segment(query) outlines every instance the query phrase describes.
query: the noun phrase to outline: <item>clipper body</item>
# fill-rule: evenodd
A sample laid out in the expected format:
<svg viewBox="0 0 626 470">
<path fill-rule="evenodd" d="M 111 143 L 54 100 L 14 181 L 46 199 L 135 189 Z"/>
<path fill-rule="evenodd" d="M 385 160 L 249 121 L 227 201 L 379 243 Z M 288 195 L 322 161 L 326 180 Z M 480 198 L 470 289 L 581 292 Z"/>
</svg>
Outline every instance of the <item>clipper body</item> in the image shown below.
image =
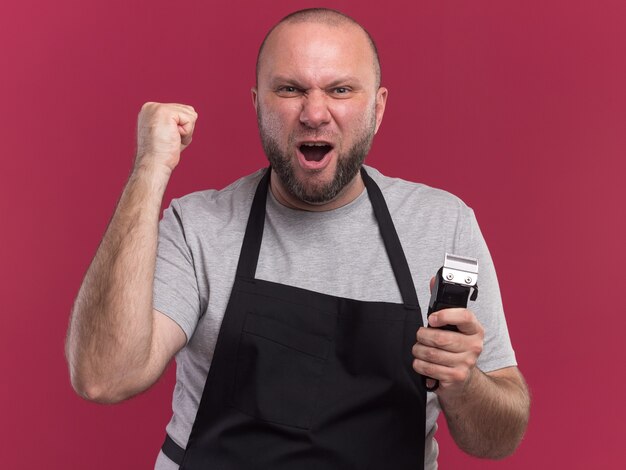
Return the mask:
<svg viewBox="0 0 626 470">
<path fill-rule="evenodd" d="M 468 300 L 476 300 L 478 293 L 477 279 L 478 273 L 478 263 L 476 259 L 446 253 L 443 266 L 438 271 L 435 277 L 435 282 L 431 294 L 427 316 L 429 316 L 434 312 L 448 308 L 467 308 Z M 425 386 L 427 391 L 435 391 L 439 385 L 439 381 L 435 380 L 433 385 L 429 386 L 427 381 Z M 457 327 L 453 325 L 446 325 L 439 328 L 454 331 L 458 331 Z"/>
</svg>

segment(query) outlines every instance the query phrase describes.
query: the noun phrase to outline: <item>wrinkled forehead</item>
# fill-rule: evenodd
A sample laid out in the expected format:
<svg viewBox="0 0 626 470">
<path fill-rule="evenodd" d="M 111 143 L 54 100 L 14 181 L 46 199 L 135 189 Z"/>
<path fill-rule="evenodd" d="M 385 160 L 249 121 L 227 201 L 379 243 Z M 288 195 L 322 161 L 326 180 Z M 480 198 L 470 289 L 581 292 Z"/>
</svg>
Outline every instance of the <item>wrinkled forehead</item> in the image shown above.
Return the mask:
<svg viewBox="0 0 626 470">
<path fill-rule="evenodd" d="M 373 47 L 365 31 L 359 25 L 347 21 L 332 23 L 308 21 L 304 22 L 284 22 L 275 27 L 267 37 L 260 51 L 257 66 L 257 81 L 264 81 L 275 73 L 321 72 L 333 69 L 340 73 L 349 73 L 359 75 L 367 82 L 372 81 L 374 85 L 378 86 L 377 58 Z"/>
</svg>

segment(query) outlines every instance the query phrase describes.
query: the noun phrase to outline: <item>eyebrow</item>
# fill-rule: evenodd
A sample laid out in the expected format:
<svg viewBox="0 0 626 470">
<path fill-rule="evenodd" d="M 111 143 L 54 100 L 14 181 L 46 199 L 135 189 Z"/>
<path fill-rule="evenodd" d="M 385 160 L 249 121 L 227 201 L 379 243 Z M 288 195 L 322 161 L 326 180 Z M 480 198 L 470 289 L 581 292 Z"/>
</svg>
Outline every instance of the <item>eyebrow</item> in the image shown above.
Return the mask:
<svg viewBox="0 0 626 470">
<path fill-rule="evenodd" d="M 328 87 L 331 88 L 338 86 L 347 84 L 351 84 L 361 86 L 361 82 L 357 77 L 348 75 L 347 76 L 341 77 L 329 83 Z"/>
<path fill-rule="evenodd" d="M 335 79 L 328 83 L 325 87 L 330 88 L 350 84 L 354 86 L 362 86 L 361 81 L 355 76 L 350 75 L 346 75 Z M 294 78 L 281 75 L 278 75 L 270 79 L 270 88 L 282 83 L 292 85 L 298 88 L 304 89 L 308 88 L 303 85 L 299 80 Z"/>
</svg>

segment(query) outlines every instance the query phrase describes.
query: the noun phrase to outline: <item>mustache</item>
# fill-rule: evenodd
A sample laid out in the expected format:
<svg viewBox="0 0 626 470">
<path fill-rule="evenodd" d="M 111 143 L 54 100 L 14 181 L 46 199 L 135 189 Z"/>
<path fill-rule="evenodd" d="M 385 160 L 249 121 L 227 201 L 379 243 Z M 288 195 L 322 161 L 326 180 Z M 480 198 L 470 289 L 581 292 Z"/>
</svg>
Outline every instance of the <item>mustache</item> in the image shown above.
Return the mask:
<svg viewBox="0 0 626 470">
<path fill-rule="evenodd" d="M 336 142 L 338 139 L 336 133 L 328 130 L 313 130 L 300 130 L 292 132 L 289 136 L 289 142 L 294 143 L 298 141 L 309 140 L 315 140 L 332 142 Z"/>
</svg>

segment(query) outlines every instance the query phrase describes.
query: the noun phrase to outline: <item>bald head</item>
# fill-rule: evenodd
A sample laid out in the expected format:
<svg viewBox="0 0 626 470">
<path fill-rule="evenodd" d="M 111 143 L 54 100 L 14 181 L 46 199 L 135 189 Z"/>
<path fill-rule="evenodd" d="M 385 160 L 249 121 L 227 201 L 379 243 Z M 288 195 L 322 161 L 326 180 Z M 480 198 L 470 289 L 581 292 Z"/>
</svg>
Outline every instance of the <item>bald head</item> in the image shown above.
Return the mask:
<svg viewBox="0 0 626 470">
<path fill-rule="evenodd" d="M 283 25 L 287 24 L 310 23 L 315 23 L 334 28 L 340 28 L 348 26 L 358 28 L 363 34 L 368 43 L 372 53 L 372 64 L 376 77 L 376 87 L 380 86 L 381 76 L 381 72 L 377 49 L 375 44 L 369 33 L 357 22 L 349 16 L 335 10 L 323 8 L 313 8 L 297 11 L 292 13 L 281 20 L 267 33 L 259 49 L 256 65 L 256 78 L 258 83 L 260 69 L 262 64 L 265 47 L 273 32 Z"/>
</svg>

